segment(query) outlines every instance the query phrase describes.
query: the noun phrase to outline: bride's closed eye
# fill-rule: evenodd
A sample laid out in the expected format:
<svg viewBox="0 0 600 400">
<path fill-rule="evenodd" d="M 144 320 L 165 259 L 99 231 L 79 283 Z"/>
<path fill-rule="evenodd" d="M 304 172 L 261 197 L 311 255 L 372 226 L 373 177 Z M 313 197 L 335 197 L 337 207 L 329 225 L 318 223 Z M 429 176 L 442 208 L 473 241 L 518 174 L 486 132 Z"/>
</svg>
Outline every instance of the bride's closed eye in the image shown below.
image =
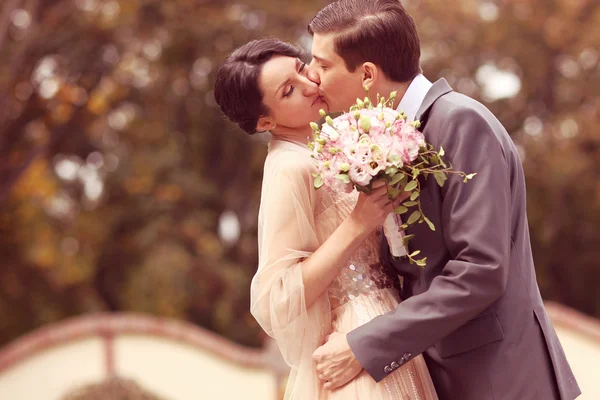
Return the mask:
<svg viewBox="0 0 600 400">
<path fill-rule="evenodd" d="M 283 97 L 289 97 L 293 92 L 295 88 L 294 85 L 291 85 L 287 92 L 284 93 Z M 298 70 L 299 75 L 300 73 L 301 75 L 307 65 L 307 64 L 303 62 L 302 61 L 299 69 Z"/>
<path fill-rule="evenodd" d="M 289 97 L 293 92 L 295 88 L 292 84 L 286 93 L 284 93 L 283 97 Z"/>
</svg>

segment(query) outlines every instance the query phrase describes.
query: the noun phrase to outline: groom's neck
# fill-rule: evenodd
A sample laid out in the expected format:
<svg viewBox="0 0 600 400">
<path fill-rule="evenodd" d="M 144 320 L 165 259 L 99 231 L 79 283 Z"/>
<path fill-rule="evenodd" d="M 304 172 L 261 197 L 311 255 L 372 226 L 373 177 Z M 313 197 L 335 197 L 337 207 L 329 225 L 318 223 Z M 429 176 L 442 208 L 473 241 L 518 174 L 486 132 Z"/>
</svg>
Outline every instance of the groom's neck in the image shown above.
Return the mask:
<svg viewBox="0 0 600 400">
<path fill-rule="evenodd" d="M 388 80 L 386 80 L 370 90 L 370 93 L 373 93 L 375 97 L 377 93 L 384 97 L 389 98 L 390 93 L 396 91 L 396 98 L 394 102 L 393 109 L 397 108 L 400 102 L 406 93 L 410 85 L 411 81 L 405 82 L 399 82 Z M 372 98 L 371 101 L 376 101 L 376 98 Z"/>
</svg>

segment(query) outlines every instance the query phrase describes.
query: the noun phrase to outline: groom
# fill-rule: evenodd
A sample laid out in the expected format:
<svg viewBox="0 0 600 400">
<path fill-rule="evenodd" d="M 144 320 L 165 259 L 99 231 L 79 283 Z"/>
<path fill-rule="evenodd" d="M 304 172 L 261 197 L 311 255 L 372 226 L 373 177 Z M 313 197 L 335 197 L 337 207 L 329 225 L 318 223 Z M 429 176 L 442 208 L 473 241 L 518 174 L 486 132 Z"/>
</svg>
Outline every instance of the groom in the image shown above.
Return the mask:
<svg viewBox="0 0 600 400">
<path fill-rule="evenodd" d="M 433 232 L 424 224 L 413 225 L 407 231 L 415 236 L 409 244 L 427 257 L 427 267 L 423 270 L 404 259 L 394 260 L 382 240 L 382 260 L 403 277 L 402 302 L 395 311 L 379 317 L 347 334 L 333 333 L 314 354 L 318 376 L 329 390 L 340 387 L 352 379 L 364 368 L 376 381 L 380 381 L 420 354 L 424 355 L 439 397 L 443 400 L 570 400 L 579 396 L 580 391 L 544 307 L 536 281 L 528 228 L 524 174 L 515 146 L 501 123 L 479 102 L 455 92 L 443 78 L 432 84 L 420 72 L 420 44 L 414 22 L 397 0 L 339 0 L 322 9 L 308 26 L 313 39 L 313 58 L 308 75 L 318 84 L 331 111 L 347 110 L 357 97 L 364 97 L 366 87 L 371 95 L 378 93 L 386 96 L 395 89 L 401 99 L 397 109 L 421 121 L 425 139 L 437 149 L 444 147 L 447 159 L 454 169 L 478 175 L 466 184 L 457 176 L 450 176 L 442 189 L 433 179 L 422 180 L 421 203 L 424 212 L 437 228 Z"/>
</svg>

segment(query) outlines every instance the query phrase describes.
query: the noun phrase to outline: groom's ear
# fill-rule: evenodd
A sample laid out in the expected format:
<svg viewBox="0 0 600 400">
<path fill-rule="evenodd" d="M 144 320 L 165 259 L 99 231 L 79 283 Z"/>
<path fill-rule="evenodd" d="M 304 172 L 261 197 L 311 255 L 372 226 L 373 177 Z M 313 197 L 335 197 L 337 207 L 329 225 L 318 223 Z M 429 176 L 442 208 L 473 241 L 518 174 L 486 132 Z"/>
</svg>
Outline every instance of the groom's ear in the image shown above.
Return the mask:
<svg viewBox="0 0 600 400">
<path fill-rule="evenodd" d="M 374 85 L 377 80 L 379 76 L 379 71 L 376 65 L 370 62 L 365 62 L 362 66 L 363 71 L 362 76 L 362 86 L 369 89 Z"/>
</svg>

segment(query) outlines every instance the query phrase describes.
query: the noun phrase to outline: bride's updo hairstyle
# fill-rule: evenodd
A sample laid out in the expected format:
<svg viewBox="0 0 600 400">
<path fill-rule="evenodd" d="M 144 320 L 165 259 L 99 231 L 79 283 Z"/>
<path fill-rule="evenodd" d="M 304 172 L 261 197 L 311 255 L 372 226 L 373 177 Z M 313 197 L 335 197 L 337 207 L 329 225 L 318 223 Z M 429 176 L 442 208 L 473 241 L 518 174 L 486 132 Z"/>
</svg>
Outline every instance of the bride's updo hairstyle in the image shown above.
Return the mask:
<svg viewBox="0 0 600 400">
<path fill-rule="evenodd" d="M 256 133 L 256 129 L 259 118 L 269 114 L 269 110 L 263 103 L 263 94 L 259 85 L 259 80 L 263 65 L 274 56 L 285 56 L 299 58 L 303 55 L 302 51 L 291 44 L 275 39 L 268 38 L 252 41 L 238 48 L 226 59 L 217 72 L 214 88 L 215 99 L 221 110 L 231 121 L 239 125 L 241 129 L 250 134 Z"/>
</svg>

